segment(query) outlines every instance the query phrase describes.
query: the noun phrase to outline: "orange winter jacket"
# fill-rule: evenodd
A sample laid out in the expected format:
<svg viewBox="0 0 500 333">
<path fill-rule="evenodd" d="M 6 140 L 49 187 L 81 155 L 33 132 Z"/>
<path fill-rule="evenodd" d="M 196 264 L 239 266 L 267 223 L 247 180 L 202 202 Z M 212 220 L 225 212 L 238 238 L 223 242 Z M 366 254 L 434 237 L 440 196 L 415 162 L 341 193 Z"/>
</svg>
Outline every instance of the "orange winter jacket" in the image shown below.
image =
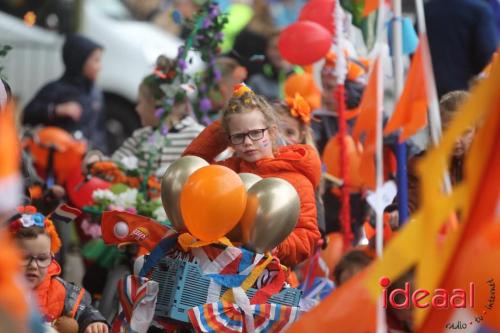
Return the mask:
<svg viewBox="0 0 500 333">
<path fill-rule="evenodd" d="M 90 295 L 83 289 L 58 277 L 62 270 L 58 263 L 54 260 L 48 268 L 47 274 L 41 284 L 36 287 L 34 291 L 37 297 L 38 304 L 43 315 L 47 321 L 52 321 L 64 315 L 73 318 L 78 322 L 79 328 L 79 332 L 83 332 L 88 325 L 95 322 L 106 322 L 100 313 L 90 305 L 91 301 Z"/>
<path fill-rule="evenodd" d="M 266 158 L 253 163 L 247 162 L 237 157 L 232 157 L 216 164 L 226 166 L 238 173 L 243 172 L 254 173 L 264 178 L 273 177 L 282 178 L 294 186 L 299 196 L 301 205 L 299 219 L 294 231 L 277 247 L 277 256 L 284 265 L 294 266 L 313 254 L 317 241 L 321 238 L 317 223 L 317 215 L 315 197 L 315 190 L 319 184 L 321 175 L 320 160 L 316 151 L 310 145 L 291 145 L 280 148 L 275 158 Z M 183 155 L 193 155 L 203 158 L 209 162 L 214 163 L 213 159 L 227 148 L 228 142 L 220 126 L 220 122 L 216 121 L 208 127 L 188 146 Z"/>
</svg>

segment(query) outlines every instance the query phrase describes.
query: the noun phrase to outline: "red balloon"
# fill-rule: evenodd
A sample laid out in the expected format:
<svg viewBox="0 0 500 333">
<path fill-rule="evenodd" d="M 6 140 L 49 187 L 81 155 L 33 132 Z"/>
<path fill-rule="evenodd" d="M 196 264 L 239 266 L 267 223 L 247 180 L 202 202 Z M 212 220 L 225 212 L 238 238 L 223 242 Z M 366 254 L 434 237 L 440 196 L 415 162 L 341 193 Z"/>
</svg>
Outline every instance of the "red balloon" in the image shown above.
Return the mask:
<svg viewBox="0 0 500 333">
<path fill-rule="evenodd" d="M 299 16 L 299 21 L 312 21 L 317 23 L 327 29 L 330 33 L 334 34 L 334 16 L 335 0 L 314 0 L 308 2 L 302 9 Z"/>
<path fill-rule="evenodd" d="M 329 50 L 332 43 L 332 36 L 330 32 L 318 23 L 309 21 L 299 21 L 292 24 L 282 31 L 279 37 L 278 44 L 279 51 L 284 59 L 293 64 L 302 65 L 302 66 L 311 64 L 319 60 L 325 56 Z"/>
</svg>

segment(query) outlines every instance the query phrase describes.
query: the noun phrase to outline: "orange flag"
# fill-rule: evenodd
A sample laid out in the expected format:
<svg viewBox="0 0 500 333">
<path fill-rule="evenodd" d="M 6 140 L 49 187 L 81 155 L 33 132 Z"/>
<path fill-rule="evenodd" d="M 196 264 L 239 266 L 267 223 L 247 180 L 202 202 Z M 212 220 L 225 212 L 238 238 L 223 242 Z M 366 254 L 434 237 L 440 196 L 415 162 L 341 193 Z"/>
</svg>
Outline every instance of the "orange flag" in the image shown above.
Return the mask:
<svg viewBox="0 0 500 333">
<path fill-rule="evenodd" d="M 425 50 L 428 50 L 426 37 L 423 34 L 420 38 L 420 42 L 412 62 L 408 75 L 404 89 L 393 114 L 386 126 L 384 132 L 386 135 L 397 130 L 402 129 L 399 139 L 400 142 L 403 142 L 410 137 L 415 134 L 427 124 L 427 108 L 428 104 L 427 87 L 427 80 L 424 67 L 427 62 L 424 62 L 424 57 L 428 57 L 428 53 L 424 55 Z"/>
<path fill-rule="evenodd" d="M 444 272 L 443 277 L 438 287 L 447 290 L 452 290 L 458 287 L 468 286 L 471 281 L 475 284 L 476 292 L 476 305 L 473 309 L 475 316 L 480 316 L 493 328 L 500 329 L 500 307 L 495 303 L 493 308 L 486 307 L 490 301 L 490 291 L 486 282 L 489 278 L 497 280 L 500 276 L 500 270 L 497 265 L 492 264 L 500 255 L 500 229 L 494 224 L 500 222 L 499 217 L 498 204 L 500 200 L 500 153 L 500 97 L 497 93 L 497 88 L 500 81 L 500 63 L 492 67 L 492 76 L 488 81 L 483 83 L 473 91 L 473 100 L 468 102 L 462 109 L 479 110 L 485 113 L 482 120 L 483 124 L 480 128 L 468 153 L 465 165 L 465 177 L 468 183 L 454 190 L 459 191 L 462 187 L 470 193 L 466 207 L 462 207 L 462 214 L 466 217 L 464 223 L 460 224 L 461 232 L 454 251 Z M 431 310 L 419 332 L 433 332 L 445 326 L 446 320 L 452 315 L 452 308 L 441 310 Z M 466 112 L 460 111 L 459 116 Z M 459 128 L 455 132 L 460 133 Z M 463 193 L 460 198 L 464 197 Z"/>
<path fill-rule="evenodd" d="M 10 104 L 5 108 L 0 110 L 0 192 L 0 212 L 16 208 L 21 198 L 22 192 L 22 183 L 20 175 L 20 155 L 21 151 L 14 119 L 14 106 Z"/>
<path fill-rule="evenodd" d="M 313 332 L 325 332 L 348 333 L 359 332 L 374 333 L 376 328 L 376 302 L 371 296 L 364 282 L 367 276 L 368 268 L 351 278 L 323 300 L 319 305 L 299 318 L 286 333 Z"/>
<path fill-rule="evenodd" d="M 359 108 L 360 112 L 353 131 L 353 138 L 359 143 L 361 135 L 365 134 L 364 149 L 361 158 L 359 173 L 363 183 L 367 187 L 374 190 L 376 186 L 375 160 L 376 140 L 376 128 L 377 118 L 377 114 L 381 114 L 382 99 L 380 67 L 380 56 L 375 62 L 362 98 Z"/>
<path fill-rule="evenodd" d="M 118 211 L 107 211 L 102 214 L 101 227 L 103 240 L 107 244 L 111 244 L 116 245 L 128 243 L 135 243 L 145 248 L 151 252 L 159 242 L 164 238 L 174 234 L 174 230 L 170 229 L 150 218 L 126 212 Z"/>
</svg>

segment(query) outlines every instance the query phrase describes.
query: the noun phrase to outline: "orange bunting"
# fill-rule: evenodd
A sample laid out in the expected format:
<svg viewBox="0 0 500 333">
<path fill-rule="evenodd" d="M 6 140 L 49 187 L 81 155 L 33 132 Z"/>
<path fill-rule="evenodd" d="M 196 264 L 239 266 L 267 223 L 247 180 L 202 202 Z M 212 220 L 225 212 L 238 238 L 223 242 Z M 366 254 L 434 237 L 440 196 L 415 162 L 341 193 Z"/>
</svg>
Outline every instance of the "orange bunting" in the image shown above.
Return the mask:
<svg viewBox="0 0 500 333">
<path fill-rule="evenodd" d="M 412 62 L 403 92 L 397 104 L 394 112 L 392 116 L 389 120 L 384 130 L 385 135 L 389 134 L 402 128 L 402 131 L 399 137 L 399 142 L 402 143 L 426 126 L 427 122 L 427 109 L 428 103 L 427 88 L 428 82 L 425 74 L 426 70 L 424 66 L 426 65 L 425 57 L 429 57 L 426 37 L 423 34 L 420 38 L 420 42 Z"/>
</svg>

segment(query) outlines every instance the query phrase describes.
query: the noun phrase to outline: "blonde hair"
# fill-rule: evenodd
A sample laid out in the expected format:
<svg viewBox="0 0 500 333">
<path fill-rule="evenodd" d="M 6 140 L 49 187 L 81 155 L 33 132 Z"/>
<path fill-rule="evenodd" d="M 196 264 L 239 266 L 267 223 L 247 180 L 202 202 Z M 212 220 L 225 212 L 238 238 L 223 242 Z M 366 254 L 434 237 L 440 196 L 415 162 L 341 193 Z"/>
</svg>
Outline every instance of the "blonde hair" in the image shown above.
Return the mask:
<svg viewBox="0 0 500 333">
<path fill-rule="evenodd" d="M 298 118 L 293 116 L 291 112 L 291 108 L 287 104 L 283 102 L 273 102 L 274 109 L 278 115 L 287 116 L 291 117 L 297 120 L 299 124 L 299 131 L 303 134 L 303 138 L 300 144 L 306 144 L 311 146 L 317 150 L 315 142 L 313 138 L 313 133 L 311 127 L 307 124 L 302 121 Z"/>
<path fill-rule="evenodd" d="M 469 93 L 466 91 L 458 90 L 449 92 L 442 96 L 439 105 L 440 109 L 440 113 L 442 120 L 442 127 L 445 129 L 454 117 L 456 112 L 467 99 L 469 97 Z"/>
<path fill-rule="evenodd" d="M 256 110 L 262 113 L 269 127 L 277 126 L 277 121 L 275 113 L 272 106 L 269 103 L 264 97 L 256 94 L 252 91 L 248 91 L 238 96 L 233 95 L 228 102 L 227 106 L 223 109 L 221 123 L 222 127 L 228 136 L 230 135 L 229 128 L 229 120 L 231 116 L 247 112 L 251 112 Z"/>
</svg>

